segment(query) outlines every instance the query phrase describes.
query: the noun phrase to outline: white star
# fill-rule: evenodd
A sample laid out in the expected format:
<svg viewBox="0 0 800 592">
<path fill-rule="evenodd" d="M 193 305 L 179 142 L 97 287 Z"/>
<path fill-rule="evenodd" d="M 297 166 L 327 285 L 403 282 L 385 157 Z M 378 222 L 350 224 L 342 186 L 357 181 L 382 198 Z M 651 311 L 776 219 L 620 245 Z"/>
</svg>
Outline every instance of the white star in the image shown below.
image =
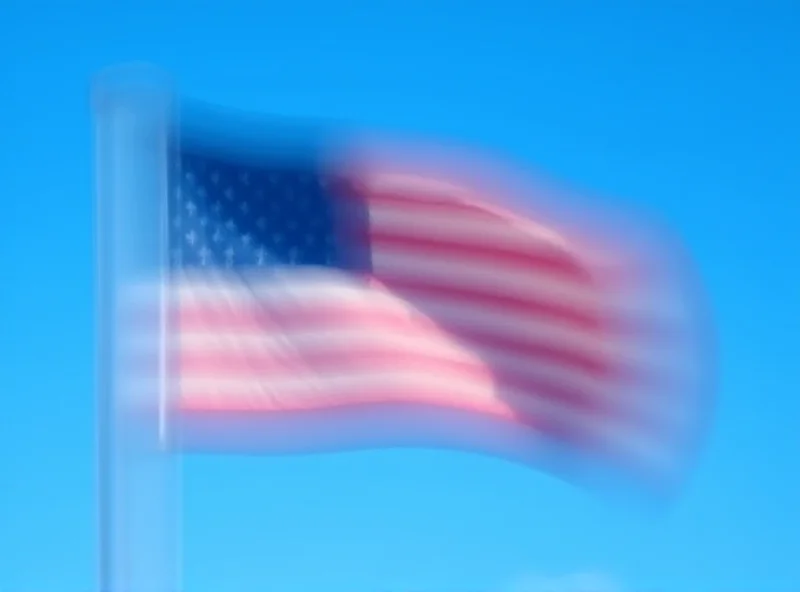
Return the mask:
<svg viewBox="0 0 800 592">
<path fill-rule="evenodd" d="M 211 254 L 210 250 L 205 247 L 205 246 L 200 249 L 199 254 L 201 265 L 206 266 L 208 263 L 209 258 Z"/>
</svg>

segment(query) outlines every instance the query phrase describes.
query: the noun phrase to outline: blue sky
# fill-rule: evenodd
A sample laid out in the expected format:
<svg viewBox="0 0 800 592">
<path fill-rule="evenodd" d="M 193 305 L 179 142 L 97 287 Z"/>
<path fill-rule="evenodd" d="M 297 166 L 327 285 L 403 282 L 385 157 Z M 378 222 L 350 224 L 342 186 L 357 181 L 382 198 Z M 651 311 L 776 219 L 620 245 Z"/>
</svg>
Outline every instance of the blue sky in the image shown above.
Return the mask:
<svg viewBox="0 0 800 592">
<path fill-rule="evenodd" d="M 549 2 L 450 0 L 297 0 L 286 2 L 56 2 L 9 0 L 0 19 L 3 200 L 0 312 L 0 591 L 84 592 L 95 587 L 93 170 L 88 80 L 99 68 L 122 61 L 145 59 L 170 71 L 185 93 L 221 104 L 293 116 L 331 117 L 389 129 L 411 130 L 493 149 L 615 202 L 655 211 L 686 239 L 710 291 L 720 342 L 719 401 L 707 447 L 687 491 L 669 512 L 654 514 L 604 502 L 540 473 L 488 458 L 450 452 L 381 451 L 295 458 L 193 458 L 186 464 L 186 591 L 507 591 L 518 581 L 592 572 L 616 580 L 620 591 L 687 592 L 795 592 L 800 584 L 800 461 L 800 369 L 798 353 L 800 282 L 796 273 L 800 139 L 800 8 L 790 0 Z"/>
</svg>

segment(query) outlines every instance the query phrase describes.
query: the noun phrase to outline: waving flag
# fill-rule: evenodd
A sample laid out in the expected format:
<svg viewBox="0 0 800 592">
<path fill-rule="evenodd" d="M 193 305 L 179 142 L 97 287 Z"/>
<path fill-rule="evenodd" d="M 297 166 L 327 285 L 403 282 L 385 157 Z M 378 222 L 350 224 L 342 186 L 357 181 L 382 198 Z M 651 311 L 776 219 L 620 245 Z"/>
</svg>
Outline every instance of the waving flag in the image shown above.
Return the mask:
<svg viewBox="0 0 800 592">
<path fill-rule="evenodd" d="M 535 457 L 553 469 L 567 457 L 583 465 L 610 468 L 658 482 L 678 476 L 689 457 L 702 408 L 695 381 L 677 361 L 694 351 L 661 311 L 643 300 L 643 287 L 659 272 L 636 252 L 622 252 L 557 228 L 530 212 L 507 206 L 502 191 L 387 159 L 369 159 L 369 150 L 352 150 L 348 143 L 290 146 L 276 136 L 252 136 L 248 143 L 209 130 L 176 134 L 171 152 L 169 218 L 171 317 L 168 340 L 174 377 L 175 437 L 183 448 L 286 452 L 419 444 L 472 448 L 528 461 Z"/>
</svg>

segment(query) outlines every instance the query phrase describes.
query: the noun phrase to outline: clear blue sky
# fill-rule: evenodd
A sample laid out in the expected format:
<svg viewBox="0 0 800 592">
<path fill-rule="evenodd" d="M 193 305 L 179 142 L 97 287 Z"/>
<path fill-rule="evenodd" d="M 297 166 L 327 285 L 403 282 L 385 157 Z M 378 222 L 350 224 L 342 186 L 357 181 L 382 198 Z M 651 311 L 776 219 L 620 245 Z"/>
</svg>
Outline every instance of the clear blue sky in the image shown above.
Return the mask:
<svg viewBox="0 0 800 592">
<path fill-rule="evenodd" d="M 522 577 L 592 572 L 607 574 L 626 592 L 795 592 L 800 589 L 800 476 L 799 249 L 800 193 L 800 6 L 794 1 L 630 0 L 544 2 L 537 0 L 328 0 L 152 2 L 6 0 L 0 12 L 0 95 L 2 187 L 0 325 L 0 589 L 4 592 L 85 592 L 95 589 L 93 166 L 88 88 L 90 75 L 105 65 L 134 59 L 155 62 L 174 74 L 185 93 L 219 103 L 280 114 L 342 118 L 369 125 L 419 131 L 502 151 L 580 187 L 655 211 L 685 237 L 710 290 L 721 346 L 719 403 L 708 446 L 686 493 L 668 513 L 655 515 L 609 504 L 542 474 L 493 459 L 451 452 L 383 451 L 281 459 L 193 459 L 188 463 L 186 592 L 331 591 L 503 592 Z"/>
</svg>

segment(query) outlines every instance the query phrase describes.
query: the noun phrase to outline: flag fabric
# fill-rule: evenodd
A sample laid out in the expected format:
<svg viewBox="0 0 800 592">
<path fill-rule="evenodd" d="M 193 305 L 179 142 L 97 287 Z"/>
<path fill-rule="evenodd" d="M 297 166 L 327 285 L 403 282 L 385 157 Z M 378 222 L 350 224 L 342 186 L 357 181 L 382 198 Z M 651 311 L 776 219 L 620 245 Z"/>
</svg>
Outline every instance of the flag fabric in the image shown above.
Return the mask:
<svg viewBox="0 0 800 592">
<path fill-rule="evenodd" d="M 514 447 L 550 446 L 605 466 L 656 476 L 673 475 L 686 463 L 688 434 L 695 428 L 700 405 L 685 389 L 664 386 L 676 376 L 658 364 L 661 338 L 644 329 L 652 319 L 635 312 L 629 290 L 638 277 L 606 273 L 617 263 L 616 273 L 636 258 L 609 262 L 606 254 L 524 212 L 500 205 L 502 196 L 433 173 L 346 157 L 347 151 L 316 147 L 293 152 L 244 150 L 230 143 L 186 136 L 178 138 L 172 151 L 168 230 L 173 312 L 170 329 L 176 423 L 200 421 L 207 433 L 192 438 L 206 448 L 225 445 L 212 427 L 242 417 L 265 436 L 300 417 L 323 413 L 314 428 L 300 425 L 286 449 L 314 449 L 314 436 L 337 414 L 372 412 L 347 427 L 349 440 L 357 444 L 359 431 L 375 431 L 374 417 L 383 416 L 385 426 L 405 408 L 407 431 L 427 413 L 431 429 L 448 445 L 448 425 L 435 414 L 450 412 L 492 423 L 515 434 Z"/>
</svg>

